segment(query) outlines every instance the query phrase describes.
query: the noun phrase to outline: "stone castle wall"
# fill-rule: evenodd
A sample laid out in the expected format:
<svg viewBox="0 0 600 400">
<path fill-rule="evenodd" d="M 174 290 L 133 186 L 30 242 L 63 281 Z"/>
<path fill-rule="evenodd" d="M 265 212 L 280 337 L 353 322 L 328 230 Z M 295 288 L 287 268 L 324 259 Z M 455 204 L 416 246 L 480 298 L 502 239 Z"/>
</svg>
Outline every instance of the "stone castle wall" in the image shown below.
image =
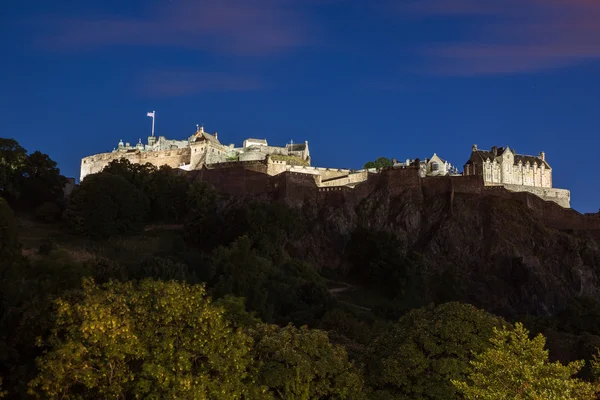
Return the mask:
<svg viewBox="0 0 600 400">
<path fill-rule="evenodd" d="M 390 196 L 411 196 L 411 201 L 421 202 L 426 198 L 441 195 L 449 195 L 451 199 L 457 194 L 480 196 L 493 196 L 519 202 L 529 209 L 549 228 L 600 231 L 600 218 L 596 215 L 583 215 L 572 209 L 562 207 L 555 202 L 543 199 L 532 193 L 510 191 L 501 186 L 485 186 L 482 176 L 420 177 L 418 168 L 409 167 L 405 168 L 384 169 L 379 173 L 367 173 L 367 179 L 359 183 L 353 188 L 346 186 L 318 186 L 318 175 L 287 171 L 272 177 L 266 173 L 268 166 L 263 162 L 245 162 L 243 167 L 237 162 L 231 162 L 215 168 L 189 172 L 191 178 L 208 181 L 220 190 L 235 195 L 260 197 L 283 201 L 292 206 L 300 207 L 305 204 L 317 202 L 322 205 L 331 206 L 357 205 L 377 188 L 387 190 Z"/>
<path fill-rule="evenodd" d="M 546 187 L 523 186 L 517 185 L 505 184 L 504 186 L 507 190 L 515 192 L 528 192 L 536 195 L 545 200 L 552 201 L 565 208 L 570 208 L 570 191 L 565 189 L 552 188 Z"/>
<path fill-rule="evenodd" d="M 81 170 L 80 181 L 84 179 L 86 175 L 101 172 L 112 160 L 126 159 L 133 163 L 142 164 L 150 163 L 158 167 L 163 165 L 167 165 L 173 168 L 177 168 L 182 165 L 190 163 L 190 148 L 175 149 L 147 152 L 138 151 L 102 153 L 83 158 L 81 164 Z"/>
</svg>

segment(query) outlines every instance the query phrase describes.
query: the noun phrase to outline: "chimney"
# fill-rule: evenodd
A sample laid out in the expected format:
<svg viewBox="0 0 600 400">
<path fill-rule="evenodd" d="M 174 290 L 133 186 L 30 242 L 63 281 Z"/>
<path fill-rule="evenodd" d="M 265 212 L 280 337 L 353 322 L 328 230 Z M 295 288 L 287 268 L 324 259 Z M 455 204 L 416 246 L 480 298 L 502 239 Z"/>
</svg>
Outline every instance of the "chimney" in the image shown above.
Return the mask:
<svg viewBox="0 0 600 400">
<path fill-rule="evenodd" d="M 492 147 L 491 151 L 495 158 L 497 156 L 498 150 L 497 146 L 492 146 Z"/>
<path fill-rule="evenodd" d="M 473 144 L 472 147 L 472 152 L 474 152 L 478 150 L 477 144 Z"/>
<path fill-rule="evenodd" d="M 541 151 L 539 155 L 539 158 L 543 161 L 545 161 L 545 152 L 543 151 Z"/>
<path fill-rule="evenodd" d="M 214 135 L 215 139 L 218 139 L 218 133 L 216 132 L 214 132 Z"/>
</svg>

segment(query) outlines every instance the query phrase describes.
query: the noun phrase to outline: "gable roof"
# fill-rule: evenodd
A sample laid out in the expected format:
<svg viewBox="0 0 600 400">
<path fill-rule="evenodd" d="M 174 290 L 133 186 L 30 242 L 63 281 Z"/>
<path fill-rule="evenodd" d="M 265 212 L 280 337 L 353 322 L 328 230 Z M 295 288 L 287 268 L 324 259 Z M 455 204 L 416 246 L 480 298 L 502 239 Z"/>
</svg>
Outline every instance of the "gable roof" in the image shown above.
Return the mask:
<svg viewBox="0 0 600 400">
<path fill-rule="evenodd" d="M 203 131 L 202 129 L 194 134 L 194 142 L 197 142 L 205 140 L 217 144 L 221 145 L 220 141 L 215 136 Z"/>
<path fill-rule="evenodd" d="M 471 156 L 466 164 L 480 163 L 484 162 L 488 159 L 491 161 L 502 156 L 507 149 L 508 148 L 497 148 L 496 156 L 492 151 L 484 150 L 478 150 L 472 151 Z M 551 169 L 550 165 L 544 160 L 537 156 L 514 154 L 514 165 L 518 165 L 520 161 L 524 165 L 528 162 L 531 164 L 545 165 L 545 168 Z"/>
</svg>

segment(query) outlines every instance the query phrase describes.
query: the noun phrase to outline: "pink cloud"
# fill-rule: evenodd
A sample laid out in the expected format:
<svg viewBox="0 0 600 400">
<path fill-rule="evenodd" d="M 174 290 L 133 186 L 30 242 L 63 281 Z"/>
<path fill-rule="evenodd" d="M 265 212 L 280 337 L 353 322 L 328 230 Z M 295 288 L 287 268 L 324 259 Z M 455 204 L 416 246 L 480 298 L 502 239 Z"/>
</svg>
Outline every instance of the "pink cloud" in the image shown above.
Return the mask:
<svg viewBox="0 0 600 400">
<path fill-rule="evenodd" d="M 169 69 L 161 70 L 151 71 L 141 75 L 137 85 L 137 89 L 142 95 L 146 95 L 154 97 L 174 97 L 192 95 L 211 92 L 221 92 L 248 91 L 257 90 L 265 87 L 264 82 L 257 78 L 224 73 L 214 73 L 200 72 L 181 69 Z"/>
<path fill-rule="evenodd" d="M 137 18 L 114 17 L 100 18 L 62 18 L 51 23 L 51 33 L 43 39 L 43 44 L 54 49 L 84 49 L 94 46 L 134 45 L 169 46 L 206 49 L 226 53 L 245 55 L 274 53 L 288 48 L 307 44 L 311 40 L 309 33 L 312 30 L 303 14 L 298 0 L 285 1 L 275 0 L 173 0 L 154 2 L 147 6 L 147 16 Z"/>
<path fill-rule="evenodd" d="M 453 43 L 430 46 L 425 53 L 432 61 L 425 69 L 429 72 L 453 75 L 483 75 L 516 73 L 563 67 L 577 64 L 588 60 L 600 58 L 600 0 L 423 0 L 400 8 L 403 12 L 412 15 L 435 15 L 476 17 L 470 25 L 467 37 Z"/>
</svg>

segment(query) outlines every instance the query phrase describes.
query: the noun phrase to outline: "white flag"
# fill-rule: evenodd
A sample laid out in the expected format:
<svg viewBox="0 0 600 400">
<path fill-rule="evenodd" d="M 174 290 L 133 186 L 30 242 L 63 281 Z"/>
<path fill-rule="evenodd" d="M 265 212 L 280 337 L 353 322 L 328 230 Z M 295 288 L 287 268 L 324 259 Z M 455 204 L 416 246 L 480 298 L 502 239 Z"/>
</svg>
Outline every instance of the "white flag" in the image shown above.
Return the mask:
<svg viewBox="0 0 600 400">
<path fill-rule="evenodd" d="M 154 111 L 152 112 L 148 112 L 147 115 L 149 117 L 153 117 L 155 116 L 155 112 Z"/>
</svg>

